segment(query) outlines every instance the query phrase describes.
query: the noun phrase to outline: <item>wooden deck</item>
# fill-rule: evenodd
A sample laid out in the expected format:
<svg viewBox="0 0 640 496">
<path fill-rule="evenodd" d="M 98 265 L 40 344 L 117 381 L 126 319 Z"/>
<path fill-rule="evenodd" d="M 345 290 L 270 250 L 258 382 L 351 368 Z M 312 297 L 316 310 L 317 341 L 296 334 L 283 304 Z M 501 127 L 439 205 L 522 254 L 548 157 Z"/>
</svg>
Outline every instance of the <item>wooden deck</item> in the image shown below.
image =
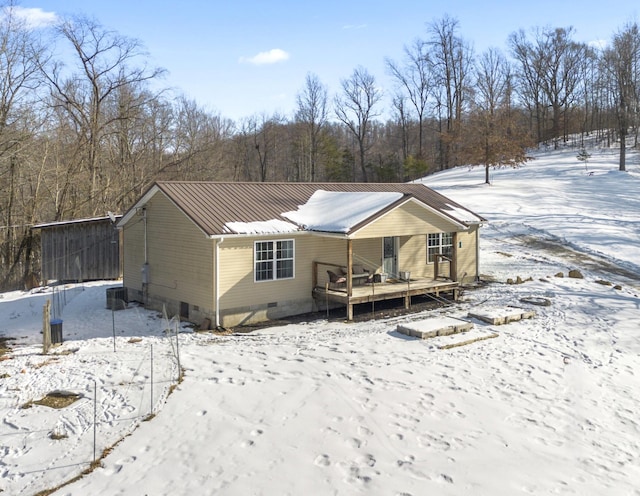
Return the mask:
<svg viewBox="0 0 640 496">
<path fill-rule="evenodd" d="M 346 287 L 338 287 L 334 285 L 322 287 L 318 286 L 313 289 L 313 297 L 319 301 L 343 304 L 347 307 L 347 320 L 353 320 L 353 305 L 358 304 L 393 299 L 404 299 L 404 308 L 410 308 L 412 296 L 430 294 L 438 297 L 442 293 L 448 293 L 453 295 L 453 299 L 457 301 L 460 284 L 452 280 L 414 279 L 407 281 L 388 280 L 384 283 L 370 283 L 352 287 L 352 295 L 348 296 Z"/>
</svg>

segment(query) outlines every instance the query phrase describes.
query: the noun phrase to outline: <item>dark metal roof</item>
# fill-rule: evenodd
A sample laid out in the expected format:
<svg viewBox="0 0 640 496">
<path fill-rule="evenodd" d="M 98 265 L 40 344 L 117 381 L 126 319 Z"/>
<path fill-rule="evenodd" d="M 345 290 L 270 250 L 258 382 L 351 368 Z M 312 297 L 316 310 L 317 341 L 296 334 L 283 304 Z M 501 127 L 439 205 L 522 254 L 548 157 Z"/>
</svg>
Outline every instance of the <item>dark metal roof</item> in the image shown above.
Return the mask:
<svg viewBox="0 0 640 496">
<path fill-rule="evenodd" d="M 140 203 L 156 188 L 162 192 L 209 236 L 221 235 L 230 232 L 224 225 L 229 222 L 252 222 L 278 219 L 290 222 L 280 215 L 285 212 L 293 211 L 307 202 L 314 192 L 321 190 L 336 192 L 398 192 L 404 194 L 403 199 L 414 198 L 437 211 L 446 218 L 463 225 L 470 223 L 458 218 L 446 207 L 452 206 L 470 213 L 482 221 L 486 220 L 448 198 L 420 183 L 285 183 L 231 182 L 202 182 L 162 181 L 154 184 L 132 209 L 141 207 Z M 129 214 L 125 214 L 123 222 L 127 221 Z"/>
</svg>

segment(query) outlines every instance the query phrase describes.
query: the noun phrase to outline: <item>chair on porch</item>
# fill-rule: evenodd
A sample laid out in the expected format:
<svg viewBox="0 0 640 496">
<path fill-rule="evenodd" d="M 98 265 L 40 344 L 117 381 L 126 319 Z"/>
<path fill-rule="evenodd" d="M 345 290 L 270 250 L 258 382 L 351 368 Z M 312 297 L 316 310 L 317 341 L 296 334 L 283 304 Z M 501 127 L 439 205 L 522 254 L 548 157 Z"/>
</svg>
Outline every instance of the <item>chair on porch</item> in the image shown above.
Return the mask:
<svg viewBox="0 0 640 496">
<path fill-rule="evenodd" d="M 367 283 L 372 282 L 373 276 L 368 269 L 359 264 L 353 264 L 352 267 L 352 281 L 354 285 L 361 285 Z M 348 272 L 346 267 L 340 267 L 340 271 L 342 275 L 346 277 Z"/>
<path fill-rule="evenodd" d="M 337 274 L 330 270 L 326 270 L 329 277 L 329 286 L 331 289 L 332 285 L 340 287 L 345 287 L 347 282 L 346 277 L 337 275 Z"/>
</svg>

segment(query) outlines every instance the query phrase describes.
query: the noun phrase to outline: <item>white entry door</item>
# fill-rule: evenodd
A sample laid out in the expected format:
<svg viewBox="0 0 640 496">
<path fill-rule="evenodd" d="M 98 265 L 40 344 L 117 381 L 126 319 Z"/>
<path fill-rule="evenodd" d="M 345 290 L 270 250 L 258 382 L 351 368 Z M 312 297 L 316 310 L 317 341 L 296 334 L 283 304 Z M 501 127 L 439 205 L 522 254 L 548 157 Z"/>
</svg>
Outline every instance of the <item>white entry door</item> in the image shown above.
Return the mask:
<svg viewBox="0 0 640 496">
<path fill-rule="evenodd" d="M 398 277 L 398 261 L 399 241 L 399 237 L 383 237 L 383 271 L 391 277 Z"/>
</svg>

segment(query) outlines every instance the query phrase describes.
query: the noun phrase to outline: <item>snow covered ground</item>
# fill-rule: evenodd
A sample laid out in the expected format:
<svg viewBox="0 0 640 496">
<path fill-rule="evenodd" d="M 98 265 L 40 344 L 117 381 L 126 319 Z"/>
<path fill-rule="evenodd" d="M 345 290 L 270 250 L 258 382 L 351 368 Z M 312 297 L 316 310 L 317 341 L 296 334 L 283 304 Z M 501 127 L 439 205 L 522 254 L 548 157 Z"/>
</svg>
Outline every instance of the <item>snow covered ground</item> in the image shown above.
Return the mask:
<svg viewBox="0 0 640 496">
<path fill-rule="evenodd" d="M 182 329 L 177 353 L 175 339 L 162 332 L 168 325 L 160 315 L 135 307 L 115 312 L 106 309 L 105 290 L 114 282 L 85 284 L 68 290 L 67 305 L 61 313 L 65 342 L 46 357 L 39 347 L 42 307 L 52 290 L 39 294 L 6 293 L 0 297 L 0 337 L 15 337 L 13 352 L 0 362 L 0 490 L 9 495 L 31 495 L 59 485 L 86 470 L 94 457 L 94 414 L 97 456 L 121 439 L 93 472 L 57 490 L 54 495 L 330 494 L 439 495 L 511 495 L 515 494 L 640 495 L 640 253 L 640 169 L 637 155 L 629 156 L 629 173 L 618 173 L 614 151 L 596 151 L 586 167 L 576 159 L 576 149 L 542 153 L 522 168 L 492 171 L 492 185 L 484 185 L 484 170 L 462 168 L 427 178 L 428 184 L 490 220 L 481 235 L 481 273 L 497 282 L 466 293 L 458 305 L 429 312 L 356 323 L 321 320 L 228 335 L 198 334 Z M 507 308 L 511 306 L 536 310 L 536 318 L 494 327 L 474 320 L 476 328 L 498 333 L 499 337 L 443 351 L 433 341 L 412 339 L 395 331 L 398 323 L 429 318 L 465 318 L 470 311 Z M 56 388 L 83 394 L 76 403 L 59 410 L 37 405 L 20 408 Z M 548 298 L 549 307 L 522 303 L 522 297 Z M 169 394 L 177 379 L 177 354 L 186 373 L 184 380 Z M 584 279 L 566 278 L 570 269 L 580 269 Z M 532 280 L 516 286 L 504 282 L 519 277 Z"/>
</svg>

